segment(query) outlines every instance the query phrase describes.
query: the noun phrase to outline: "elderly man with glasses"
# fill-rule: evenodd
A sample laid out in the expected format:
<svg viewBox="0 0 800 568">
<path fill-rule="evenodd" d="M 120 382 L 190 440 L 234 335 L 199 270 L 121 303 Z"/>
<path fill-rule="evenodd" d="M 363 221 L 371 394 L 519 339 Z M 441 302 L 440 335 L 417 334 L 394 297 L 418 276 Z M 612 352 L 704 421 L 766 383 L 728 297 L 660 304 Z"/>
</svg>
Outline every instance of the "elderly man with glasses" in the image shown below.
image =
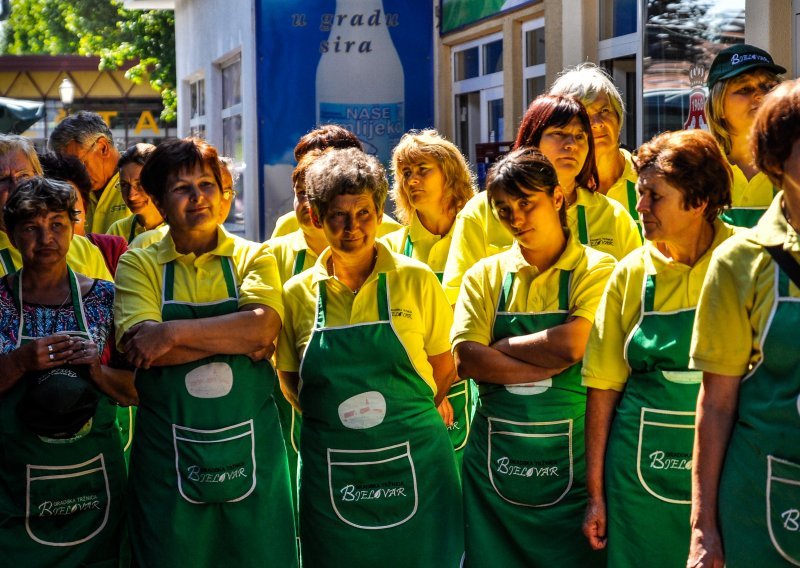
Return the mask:
<svg viewBox="0 0 800 568">
<path fill-rule="evenodd" d="M 58 154 L 73 156 L 83 163 L 92 181 L 92 191 L 86 204 L 87 232 L 105 233 L 113 223 L 131 215 L 121 195 L 117 165 L 120 155 L 113 142 L 111 131 L 100 115 L 91 112 L 81 111 L 64 119 L 52 132 L 49 139 L 49 147 Z"/>
<path fill-rule="evenodd" d="M 42 168 L 34 147 L 31 141 L 21 136 L 0 134 L 0 277 L 16 271 L 21 268 L 22 262 L 20 253 L 12 244 L 3 225 L 2 212 L 12 190 L 23 181 L 36 176 L 42 176 Z M 111 281 L 112 277 L 106 265 L 100 250 L 86 238 L 75 235 L 72 240 L 67 255 L 67 262 L 72 269 L 91 278 L 97 278 Z"/>
</svg>

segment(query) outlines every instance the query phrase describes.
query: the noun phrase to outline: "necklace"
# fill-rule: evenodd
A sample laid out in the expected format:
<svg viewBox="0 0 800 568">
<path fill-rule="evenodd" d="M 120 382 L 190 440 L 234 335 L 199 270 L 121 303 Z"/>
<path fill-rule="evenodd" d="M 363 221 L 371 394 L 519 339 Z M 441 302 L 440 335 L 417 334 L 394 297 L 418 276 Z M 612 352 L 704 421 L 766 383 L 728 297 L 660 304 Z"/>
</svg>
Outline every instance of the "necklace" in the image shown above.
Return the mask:
<svg viewBox="0 0 800 568">
<path fill-rule="evenodd" d="M 53 316 L 45 335 L 51 335 L 55 334 L 58 321 L 58 316 L 60 312 L 71 298 L 72 296 L 72 290 L 69 288 L 66 296 L 59 306 L 52 312 Z M 23 272 L 21 270 L 17 276 L 19 279 L 20 301 L 20 318 L 21 324 L 24 319 L 24 304 L 22 298 L 22 293 L 23 285 L 22 276 Z"/>
<path fill-rule="evenodd" d="M 335 278 L 344 284 L 344 282 L 337 277 L 334 263 L 333 262 L 333 256 L 328 257 L 328 270 L 334 279 Z M 375 247 L 373 255 L 367 275 L 371 274 L 376 264 L 377 260 L 378 252 Z M 352 290 L 353 296 L 357 295 L 360 290 L 363 286 L 366 281 L 366 277 L 361 285 L 356 289 Z"/>
</svg>

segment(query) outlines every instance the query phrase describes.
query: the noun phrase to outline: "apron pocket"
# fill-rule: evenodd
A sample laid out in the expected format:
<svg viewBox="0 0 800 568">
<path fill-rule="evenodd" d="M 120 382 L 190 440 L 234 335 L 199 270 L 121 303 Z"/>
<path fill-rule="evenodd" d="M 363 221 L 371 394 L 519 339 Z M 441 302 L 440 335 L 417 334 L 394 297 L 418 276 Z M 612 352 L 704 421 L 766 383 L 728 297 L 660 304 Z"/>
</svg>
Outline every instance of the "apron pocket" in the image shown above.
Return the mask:
<svg viewBox="0 0 800 568">
<path fill-rule="evenodd" d="M 468 378 L 452 385 L 446 396 L 453 409 L 453 425 L 447 428 L 449 436 L 455 451 L 461 450 L 465 447 L 469 435 L 471 419 L 470 415 L 471 405 L 470 386 Z"/>
<path fill-rule="evenodd" d="M 769 455 L 768 460 L 767 485 L 766 489 L 767 499 L 766 505 L 767 521 L 771 541 L 778 553 L 791 564 L 800 566 L 800 465 Z"/>
<path fill-rule="evenodd" d="M 487 463 L 489 479 L 497 494 L 506 501 L 519 506 L 536 507 L 546 507 L 556 504 L 566 496 L 573 484 L 573 464 L 572 443 L 573 419 L 549 422 L 516 422 L 488 417 L 488 456 Z"/>
<path fill-rule="evenodd" d="M 414 516 L 418 507 L 418 489 L 415 469 L 408 441 L 400 444 L 372 450 L 359 450 L 327 449 L 329 487 L 331 502 L 336 515 L 346 524 L 361 529 L 385 529 L 403 524 Z"/>
<path fill-rule="evenodd" d="M 197 504 L 233 502 L 242 500 L 249 496 L 256 487 L 256 472 L 255 449 L 252 419 L 241 423 L 216 430 L 203 430 L 173 425 L 173 435 L 176 459 L 178 486 L 181 495 L 186 501 Z"/>
<path fill-rule="evenodd" d="M 79 464 L 57 466 L 28 465 L 26 475 L 26 530 L 31 539 L 40 544 L 61 547 L 78 545 L 91 539 L 103 530 L 108 521 L 111 501 L 108 477 L 103 454 Z"/>
<path fill-rule="evenodd" d="M 637 453 L 637 474 L 641 484 L 647 492 L 662 501 L 675 504 L 691 504 L 691 487 L 692 455 L 695 431 L 695 413 L 662 410 L 643 407 L 641 411 Z"/>
</svg>

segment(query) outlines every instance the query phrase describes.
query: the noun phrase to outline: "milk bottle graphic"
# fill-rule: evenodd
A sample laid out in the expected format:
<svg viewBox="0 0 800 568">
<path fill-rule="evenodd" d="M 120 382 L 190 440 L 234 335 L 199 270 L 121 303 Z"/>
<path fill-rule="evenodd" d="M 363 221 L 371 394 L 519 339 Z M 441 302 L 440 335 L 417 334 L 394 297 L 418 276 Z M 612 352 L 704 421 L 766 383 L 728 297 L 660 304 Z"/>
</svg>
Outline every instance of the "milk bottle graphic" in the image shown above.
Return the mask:
<svg viewBox="0 0 800 568">
<path fill-rule="evenodd" d="M 321 57 L 317 68 L 316 79 L 317 124 L 336 123 L 348 128 L 358 136 L 367 152 L 378 156 L 381 161 L 388 162 L 393 148 L 404 132 L 404 76 L 402 64 L 387 27 L 387 17 L 383 9 L 382 0 L 336 0 L 336 12 L 330 24 L 330 37 L 320 45 Z"/>
</svg>

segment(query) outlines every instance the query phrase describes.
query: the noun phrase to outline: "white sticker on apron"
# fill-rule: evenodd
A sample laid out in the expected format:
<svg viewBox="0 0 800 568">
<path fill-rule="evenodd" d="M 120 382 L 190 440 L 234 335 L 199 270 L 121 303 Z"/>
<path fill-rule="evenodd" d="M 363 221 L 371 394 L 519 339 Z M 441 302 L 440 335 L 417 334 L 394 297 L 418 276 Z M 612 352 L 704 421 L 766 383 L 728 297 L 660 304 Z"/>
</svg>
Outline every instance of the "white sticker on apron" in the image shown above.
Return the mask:
<svg viewBox="0 0 800 568">
<path fill-rule="evenodd" d="M 231 391 L 233 384 L 233 375 L 232 370 L 228 364 L 223 362 L 212 362 L 196 368 L 189 372 L 185 377 L 185 382 L 186 388 L 189 394 L 197 398 L 217 398 L 225 396 Z"/>
<path fill-rule="evenodd" d="M 505 386 L 506 390 L 512 394 L 525 396 L 541 394 L 549 389 L 552 385 L 552 379 L 546 379 L 544 380 L 535 382 L 510 385 Z"/>
<path fill-rule="evenodd" d="M 381 393 L 376 391 L 368 391 L 354 396 L 341 403 L 338 408 L 338 414 L 341 421 L 344 426 L 351 429 L 367 429 L 378 425 L 382 423 L 386 414 L 386 403 L 385 399 Z"/>
</svg>

